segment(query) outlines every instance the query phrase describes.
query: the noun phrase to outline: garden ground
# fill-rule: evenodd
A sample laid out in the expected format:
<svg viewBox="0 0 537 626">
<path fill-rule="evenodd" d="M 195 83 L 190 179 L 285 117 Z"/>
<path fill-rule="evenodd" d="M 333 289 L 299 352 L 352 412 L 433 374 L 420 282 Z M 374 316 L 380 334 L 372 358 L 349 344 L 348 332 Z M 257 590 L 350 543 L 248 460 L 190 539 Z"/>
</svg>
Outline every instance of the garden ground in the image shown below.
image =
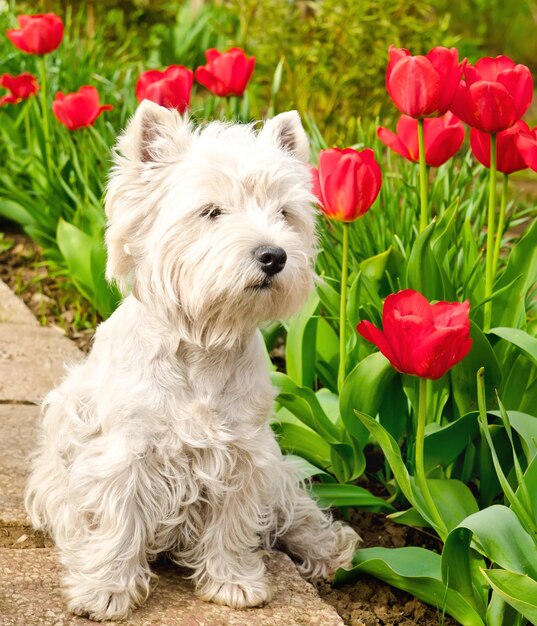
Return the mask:
<svg viewBox="0 0 537 626">
<path fill-rule="evenodd" d="M 76 331 L 72 321 L 77 312 L 69 309 L 60 315 L 61 305 L 51 283 L 39 275 L 39 250 L 26 237 L 12 233 L 7 238 L 13 240 L 13 247 L 0 254 L 0 276 L 21 294 L 41 323 L 41 327 L 27 307 L 0 280 L 0 334 L 4 348 L 0 356 L 0 410 L 5 427 L 4 450 L 0 450 L 0 493 L 4 494 L 0 503 L 0 576 L 5 594 L 0 603 L 4 626 L 43 624 L 79 624 L 88 623 L 64 613 L 58 590 L 58 568 L 52 553 L 50 539 L 30 530 L 22 505 L 21 493 L 26 473 L 26 457 L 33 446 L 38 409 L 35 404 L 61 374 L 63 361 L 80 358 L 81 354 L 73 342 L 65 339 L 60 324 L 82 349 L 87 348 L 92 333 Z M 281 554 L 270 560 L 269 568 L 276 591 L 275 600 L 269 608 L 250 612 L 235 612 L 196 601 L 186 583 L 165 564 L 160 566 L 161 583 L 153 599 L 128 623 L 152 625 L 180 623 L 184 626 L 233 624 L 277 626 L 295 624 L 329 626 L 343 623 L 354 626 L 427 626 L 456 623 L 413 597 L 366 576 L 357 584 L 334 589 L 328 583 L 318 582 L 319 597 L 311 586 L 300 579 L 290 561 Z M 364 538 L 364 546 L 400 547 L 404 545 L 415 545 L 438 549 L 439 545 L 434 536 L 419 530 L 389 523 L 383 516 L 356 512 L 350 520 Z M 342 618 L 342 622 L 329 605 L 333 606 Z"/>
</svg>

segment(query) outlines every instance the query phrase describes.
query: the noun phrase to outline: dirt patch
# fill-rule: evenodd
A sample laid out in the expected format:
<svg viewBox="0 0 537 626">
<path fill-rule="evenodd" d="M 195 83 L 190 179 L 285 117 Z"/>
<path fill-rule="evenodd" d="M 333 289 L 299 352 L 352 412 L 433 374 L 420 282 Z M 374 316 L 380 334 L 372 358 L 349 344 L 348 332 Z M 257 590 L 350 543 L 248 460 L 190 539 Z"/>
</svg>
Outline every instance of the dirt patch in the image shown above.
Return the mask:
<svg viewBox="0 0 537 626">
<path fill-rule="evenodd" d="M 36 531 L 28 525 L 2 525 L 0 528 L 0 548 L 22 549 L 35 548 L 49 548 L 53 547 L 53 543 L 51 539 L 39 531 Z"/>
<path fill-rule="evenodd" d="M 50 276 L 49 267 L 44 261 L 42 249 L 24 234 L 7 231 L 0 244 L 0 277 L 25 303 L 43 326 L 60 327 L 70 339 L 74 341 L 81 350 L 88 353 L 95 331 L 95 327 L 100 320 L 89 309 L 74 287 L 64 276 Z M 6 249 L 6 242 L 10 247 Z"/>
</svg>

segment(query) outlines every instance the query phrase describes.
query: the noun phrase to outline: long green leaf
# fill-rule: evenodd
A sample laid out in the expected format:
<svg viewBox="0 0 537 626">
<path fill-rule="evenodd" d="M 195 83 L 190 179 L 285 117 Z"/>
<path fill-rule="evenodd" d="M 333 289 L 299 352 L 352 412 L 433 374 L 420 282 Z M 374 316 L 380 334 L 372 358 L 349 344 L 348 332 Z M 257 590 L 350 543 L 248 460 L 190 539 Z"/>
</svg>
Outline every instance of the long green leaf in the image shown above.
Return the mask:
<svg viewBox="0 0 537 626">
<path fill-rule="evenodd" d="M 517 347 L 530 358 L 534 365 L 537 365 L 537 339 L 524 331 L 519 329 L 513 328 L 498 327 L 490 330 L 488 334 L 494 334 L 511 343 Z"/>
<path fill-rule="evenodd" d="M 326 483 L 316 483 L 311 485 L 310 489 L 322 506 L 349 507 L 354 507 L 375 512 L 390 512 L 394 511 L 393 507 L 385 501 L 375 496 L 365 489 L 355 485 L 328 484 Z"/>
<path fill-rule="evenodd" d="M 533 624 L 537 624 L 537 581 L 525 575 L 509 571 L 492 569 L 484 571 L 483 574 L 491 586 L 507 603 L 513 607 Z"/>
<path fill-rule="evenodd" d="M 353 560 L 353 567 L 349 570 L 338 570 L 334 578 L 334 584 L 338 585 L 355 581 L 361 573 L 372 575 L 389 584 L 412 594 L 421 600 L 437 607 L 440 611 L 444 610 L 465 626 L 484 626 L 483 620 L 472 606 L 460 593 L 447 587 L 442 580 L 441 573 L 440 555 L 422 548 L 414 547 L 391 549 L 379 548 L 358 549 Z"/>
</svg>

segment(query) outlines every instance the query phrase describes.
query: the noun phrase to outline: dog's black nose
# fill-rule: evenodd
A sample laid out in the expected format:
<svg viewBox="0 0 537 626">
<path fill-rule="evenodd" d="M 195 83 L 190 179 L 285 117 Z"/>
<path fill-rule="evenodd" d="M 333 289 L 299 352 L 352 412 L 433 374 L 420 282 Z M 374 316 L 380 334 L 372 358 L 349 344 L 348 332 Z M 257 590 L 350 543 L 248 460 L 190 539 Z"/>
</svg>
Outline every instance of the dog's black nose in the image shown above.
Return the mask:
<svg viewBox="0 0 537 626">
<path fill-rule="evenodd" d="M 254 256 L 260 265 L 262 269 L 267 275 L 272 276 L 282 271 L 286 263 L 287 255 L 284 249 L 280 247 L 266 246 L 262 246 L 254 250 Z"/>
</svg>

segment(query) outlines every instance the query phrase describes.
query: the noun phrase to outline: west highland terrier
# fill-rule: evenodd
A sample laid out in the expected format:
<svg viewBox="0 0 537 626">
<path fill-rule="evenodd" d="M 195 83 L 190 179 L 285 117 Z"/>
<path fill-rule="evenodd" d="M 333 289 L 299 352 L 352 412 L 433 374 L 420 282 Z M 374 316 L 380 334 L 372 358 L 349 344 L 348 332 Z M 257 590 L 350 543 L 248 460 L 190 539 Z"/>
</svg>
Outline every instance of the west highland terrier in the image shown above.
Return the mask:
<svg viewBox="0 0 537 626">
<path fill-rule="evenodd" d="M 149 596 L 155 577 L 148 564 L 162 551 L 190 572 L 197 594 L 204 599 L 238 608 L 260 606 L 271 599 L 262 555 L 276 543 L 294 556 L 303 577 L 329 577 L 336 568 L 349 564 L 359 538 L 356 533 L 321 510 L 302 487 L 294 465 L 281 453 L 268 421 L 276 392 L 270 382 L 259 322 L 287 317 L 301 308 L 311 288 L 316 244 L 306 136 L 296 112 L 283 113 L 266 122 L 259 132 L 251 126 L 214 122 L 196 130 L 175 112 L 144 100 L 120 140 L 106 196 L 108 265 L 107 274 L 127 295 L 115 313 L 98 328 L 91 353 L 84 362 L 71 368 L 65 380 L 45 398 L 41 439 L 26 492 L 26 507 L 34 525 L 53 535 L 65 573 L 62 584 L 70 611 L 96 620 L 123 619 Z"/>
</svg>

